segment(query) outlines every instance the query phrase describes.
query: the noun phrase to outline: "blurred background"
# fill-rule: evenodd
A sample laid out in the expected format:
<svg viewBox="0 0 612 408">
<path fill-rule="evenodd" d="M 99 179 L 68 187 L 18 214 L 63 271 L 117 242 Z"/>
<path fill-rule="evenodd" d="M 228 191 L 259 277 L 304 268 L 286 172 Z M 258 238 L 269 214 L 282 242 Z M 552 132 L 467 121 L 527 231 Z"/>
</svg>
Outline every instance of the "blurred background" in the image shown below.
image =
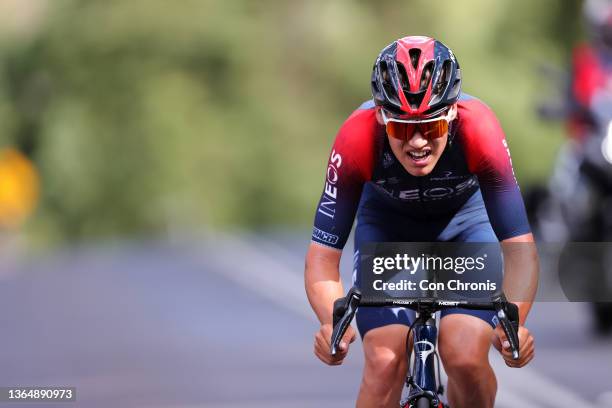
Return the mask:
<svg viewBox="0 0 612 408">
<path fill-rule="evenodd" d="M 370 97 L 371 66 L 382 46 L 408 34 L 431 35 L 446 43 L 457 55 L 463 71 L 463 90 L 482 99 L 495 110 L 507 134 L 515 170 L 541 238 L 573 239 L 562 202 L 549 192 L 563 150 L 576 139 L 567 123 L 575 112 L 571 73 L 577 47 L 586 43 L 599 50 L 598 24 L 585 17 L 584 2 L 560 0 L 465 0 L 461 2 L 339 0 L 335 1 L 159 0 L 0 0 L 0 319 L 3 323 L 0 385 L 76 385 L 78 406 L 99 406 L 314 407 L 352 406 L 358 385 L 362 359 L 358 343 L 349 362 L 341 368 L 325 368 L 312 356 L 312 338 L 317 326 L 306 302 L 301 274 L 314 211 L 322 189 L 325 164 L 337 129 L 353 110 Z M 599 374 L 612 365 L 611 342 L 593 331 L 593 308 L 585 304 L 537 304 L 532 323 L 539 346 L 538 360 L 520 372 L 503 367 L 498 356 L 491 356 L 500 372 L 499 406 L 612 406 L 612 388 Z M 595 378 L 580 377 L 571 365 L 592 371 Z M 570 184 L 589 185 L 582 178 L 560 178 Z M 581 240 L 606 240 L 606 236 L 593 234 Z M 350 265 L 345 263 L 342 275 L 349 279 Z M 585 222 L 585 215 L 574 223 L 581 230 Z"/>
<path fill-rule="evenodd" d="M 257 229 L 309 227 L 322 185 L 324 164 L 339 125 L 361 102 L 370 98 L 369 79 L 373 62 L 383 46 L 411 32 L 432 35 L 447 43 L 457 54 L 464 72 L 464 91 L 478 96 L 495 110 L 507 132 L 518 177 L 524 186 L 547 177 L 557 148 L 564 136 L 561 127 L 540 122 L 533 107 L 547 85 L 536 69 L 542 64 L 564 67 L 581 32 L 580 3 L 571 1 L 474 1 L 451 6 L 442 2 L 392 1 L 382 6 L 376 2 L 263 1 L 181 1 L 170 7 L 165 1 L 147 0 L 137 1 L 1 0 L 0 135 L 2 145 L 16 147 L 36 164 L 41 180 L 39 209 L 25 227 L 30 237 L 43 244 L 115 237 L 165 235 L 168 231 L 235 227 Z"/>
</svg>

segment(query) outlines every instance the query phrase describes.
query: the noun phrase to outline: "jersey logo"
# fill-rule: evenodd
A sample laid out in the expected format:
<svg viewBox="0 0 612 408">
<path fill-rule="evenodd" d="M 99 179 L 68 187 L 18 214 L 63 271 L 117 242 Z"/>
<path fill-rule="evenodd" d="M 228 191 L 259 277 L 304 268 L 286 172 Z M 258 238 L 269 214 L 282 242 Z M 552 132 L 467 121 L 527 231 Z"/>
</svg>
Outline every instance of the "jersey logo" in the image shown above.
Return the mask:
<svg viewBox="0 0 612 408">
<path fill-rule="evenodd" d="M 449 187 L 437 187 L 435 188 L 427 189 L 423 191 L 423 196 L 427 198 L 436 199 L 448 196 L 453 194 L 455 191 L 453 188 Z"/>
<path fill-rule="evenodd" d="M 421 191 L 418 189 L 404 190 L 398 191 L 398 198 L 402 200 L 418 200 L 422 198 L 426 200 L 437 200 L 452 196 L 458 195 L 469 189 L 477 184 L 475 177 L 471 177 L 453 187 L 448 186 L 428 188 Z M 379 184 L 377 187 L 381 187 Z M 459 178 L 461 177 L 455 176 Z"/>
<path fill-rule="evenodd" d="M 452 171 L 444 171 L 438 176 L 434 177 L 430 177 L 430 180 L 435 181 L 443 181 L 456 180 L 463 179 L 467 176 L 463 175 L 460 175 L 454 176 Z"/>
<path fill-rule="evenodd" d="M 342 164 L 342 156 L 332 149 L 326 174 L 326 179 L 323 196 L 318 211 L 330 218 L 334 219 L 335 215 L 335 208 L 338 191 L 336 185 L 339 179 L 339 169 Z"/>
<path fill-rule="evenodd" d="M 418 189 L 411 189 L 413 190 L 409 190 L 399 191 L 399 198 L 405 200 L 417 200 L 420 198 Z"/>
<path fill-rule="evenodd" d="M 339 238 L 338 236 L 321 230 L 315 227 L 313 227 L 313 232 L 312 237 L 315 239 L 328 244 L 334 245 L 338 242 Z"/>
</svg>

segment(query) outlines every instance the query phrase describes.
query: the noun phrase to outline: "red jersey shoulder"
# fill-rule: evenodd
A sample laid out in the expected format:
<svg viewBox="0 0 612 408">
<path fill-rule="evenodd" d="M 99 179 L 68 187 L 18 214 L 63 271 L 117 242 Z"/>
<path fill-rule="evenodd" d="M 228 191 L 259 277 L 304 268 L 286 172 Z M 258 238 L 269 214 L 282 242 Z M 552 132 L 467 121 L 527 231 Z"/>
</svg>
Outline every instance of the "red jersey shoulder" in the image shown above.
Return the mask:
<svg viewBox="0 0 612 408">
<path fill-rule="evenodd" d="M 500 124 L 494 112 L 483 102 L 475 98 L 471 98 L 460 101 L 458 105 L 458 124 L 457 137 L 462 146 L 466 156 L 466 160 L 470 171 L 475 173 L 482 172 L 485 168 L 489 169 L 491 165 L 506 167 L 509 165 L 509 155 L 504 133 Z"/>
<path fill-rule="evenodd" d="M 332 152 L 332 156 L 338 158 L 360 174 L 365 182 L 371 179 L 376 157 L 381 145 L 382 135 L 384 135 L 384 127 L 377 122 L 376 115 L 376 110 L 373 108 L 365 108 L 361 107 L 353 112 L 341 127 L 337 134 Z"/>
<path fill-rule="evenodd" d="M 459 101 L 458 106 L 458 130 L 461 136 L 469 141 L 475 138 L 480 138 L 490 136 L 500 131 L 501 127 L 495 114 L 485 103 L 478 99 L 470 97 Z"/>
</svg>

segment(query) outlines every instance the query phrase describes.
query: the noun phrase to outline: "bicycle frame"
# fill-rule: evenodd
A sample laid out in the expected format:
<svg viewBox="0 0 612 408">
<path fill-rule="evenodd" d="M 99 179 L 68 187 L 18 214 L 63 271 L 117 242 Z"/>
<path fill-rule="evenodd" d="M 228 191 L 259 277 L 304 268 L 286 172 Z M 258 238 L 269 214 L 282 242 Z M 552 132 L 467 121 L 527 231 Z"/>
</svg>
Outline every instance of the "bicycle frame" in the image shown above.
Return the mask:
<svg viewBox="0 0 612 408">
<path fill-rule="evenodd" d="M 438 394 L 438 386 L 434 362 L 434 358 L 436 358 L 436 347 L 438 331 L 433 313 L 428 311 L 418 314 L 414 324 L 411 329 L 414 340 L 413 345 L 415 360 L 411 369 L 411 358 L 409 353 L 407 356 L 409 373 L 406 379 L 406 384 L 409 389 L 408 397 L 400 402 L 400 407 L 409 407 L 420 398 L 426 398 L 430 401 L 430 405 L 443 407 Z"/>
</svg>

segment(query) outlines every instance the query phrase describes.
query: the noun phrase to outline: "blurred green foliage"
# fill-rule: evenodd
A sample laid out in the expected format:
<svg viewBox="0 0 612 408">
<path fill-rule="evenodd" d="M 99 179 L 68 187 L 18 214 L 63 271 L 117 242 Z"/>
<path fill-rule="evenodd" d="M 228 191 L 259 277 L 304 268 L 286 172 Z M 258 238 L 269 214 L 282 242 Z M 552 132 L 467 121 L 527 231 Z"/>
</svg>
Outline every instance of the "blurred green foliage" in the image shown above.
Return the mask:
<svg viewBox="0 0 612 408">
<path fill-rule="evenodd" d="M 370 97 L 369 82 L 371 66 L 381 48 L 396 38 L 411 34 L 432 35 L 451 46 L 463 67 L 464 91 L 481 98 L 495 110 L 507 133 L 517 174 L 523 185 L 546 177 L 563 133 L 560 126 L 542 123 L 535 114 L 535 106 L 547 88 L 536 68 L 542 63 L 564 66 L 579 29 L 579 2 L 560 0 L 464 0 L 460 2 L 414 0 L 410 1 L 234 0 L 103 0 L 97 1 L 49 0 L 44 17 L 27 36 L 7 36 L 0 44 L 0 145 L 18 144 L 31 153 L 42 174 L 43 197 L 38 214 L 29 228 L 46 237 L 80 238 L 124 234 L 146 234 L 203 227 L 309 225 L 321 190 L 326 160 L 337 129 L 354 108 Z"/>
</svg>

